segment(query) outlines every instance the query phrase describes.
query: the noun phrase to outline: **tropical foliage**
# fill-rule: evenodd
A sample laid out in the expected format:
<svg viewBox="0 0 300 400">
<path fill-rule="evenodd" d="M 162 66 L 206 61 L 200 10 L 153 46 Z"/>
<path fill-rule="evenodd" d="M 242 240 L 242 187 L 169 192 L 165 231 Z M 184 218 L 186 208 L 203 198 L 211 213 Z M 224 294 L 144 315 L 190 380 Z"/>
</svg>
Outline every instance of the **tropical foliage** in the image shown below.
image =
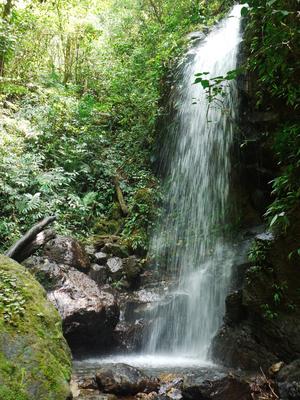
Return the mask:
<svg viewBox="0 0 300 400">
<path fill-rule="evenodd" d="M 273 150 L 276 155 L 280 169 L 278 177 L 272 182 L 274 201 L 268 209 L 266 214 L 272 227 L 284 232 L 291 222 L 290 217 L 299 206 L 300 192 L 300 127 L 298 119 L 300 92 L 299 82 L 300 64 L 299 17 L 299 2 L 295 0 L 242 0 L 249 5 L 242 9 L 242 13 L 247 17 L 247 26 L 245 35 L 246 47 L 248 51 L 247 70 L 253 74 L 255 83 L 254 94 L 257 109 L 271 111 L 278 113 L 278 121 L 273 138 Z"/>
<path fill-rule="evenodd" d="M 73 0 L 56 0 L 52 2 L 22 1 L 12 2 L 8 0 L 2 4 L 2 18 L 0 22 L 0 76 L 1 128 L 0 149 L 0 194 L 2 207 L 0 213 L 0 247 L 6 248 L 30 226 L 45 214 L 54 213 L 58 216 L 57 229 L 81 237 L 104 232 L 121 234 L 130 239 L 133 247 L 143 249 L 147 244 L 147 232 L 156 213 L 160 196 L 159 183 L 152 170 L 155 163 L 157 118 L 163 111 L 160 100 L 167 85 L 168 75 L 187 43 L 185 36 L 190 30 L 207 28 L 228 9 L 230 1 L 203 1 L 181 0 L 175 3 L 170 0 L 103 0 L 99 1 Z M 114 184 L 116 176 L 129 210 L 128 216 L 123 216 L 117 201 Z"/>
</svg>

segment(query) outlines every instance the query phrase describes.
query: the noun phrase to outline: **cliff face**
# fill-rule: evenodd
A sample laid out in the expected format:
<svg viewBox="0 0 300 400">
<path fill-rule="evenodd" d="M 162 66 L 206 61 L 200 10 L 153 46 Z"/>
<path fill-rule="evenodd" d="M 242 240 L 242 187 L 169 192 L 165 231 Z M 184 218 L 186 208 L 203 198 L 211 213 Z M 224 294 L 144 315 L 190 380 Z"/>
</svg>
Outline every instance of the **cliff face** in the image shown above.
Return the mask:
<svg viewBox="0 0 300 400">
<path fill-rule="evenodd" d="M 280 165 L 274 144 L 283 124 L 296 117 L 291 113 L 286 115 L 286 108 L 282 107 L 279 102 L 265 101 L 258 109 L 256 105 L 257 75 L 248 73 L 239 78 L 240 110 L 239 135 L 236 140 L 233 156 L 234 161 L 232 191 L 239 205 L 239 221 L 245 231 L 261 225 L 266 232 L 255 237 L 249 249 L 249 262 L 236 268 L 240 284 L 226 299 L 226 313 L 223 325 L 213 340 L 212 351 L 215 359 L 227 366 L 258 370 L 261 366 L 266 369 L 278 361 L 291 362 L 300 357 L 300 258 L 298 252 L 300 241 L 300 208 L 295 204 L 279 215 L 289 218 L 284 230 L 273 226 L 271 234 L 265 214 L 275 198 L 272 192 L 272 181 L 278 177 L 283 176 L 284 164 Z M 242 48 L 241 58 L 244 52 Z"/>
<path fill-rule="evenodd" d="M 71 354 L 62 333 L 60 317 L 53 305 L 47 300 L 45 291 L 33 277 L 24 267 L 7 257 L 0 255 L 0 398 L 7 400 L 29 400 L 33 399 L 46 400 L 66 400 L 70 395 L 68 383 L 71 375 Z"/>
</svg>

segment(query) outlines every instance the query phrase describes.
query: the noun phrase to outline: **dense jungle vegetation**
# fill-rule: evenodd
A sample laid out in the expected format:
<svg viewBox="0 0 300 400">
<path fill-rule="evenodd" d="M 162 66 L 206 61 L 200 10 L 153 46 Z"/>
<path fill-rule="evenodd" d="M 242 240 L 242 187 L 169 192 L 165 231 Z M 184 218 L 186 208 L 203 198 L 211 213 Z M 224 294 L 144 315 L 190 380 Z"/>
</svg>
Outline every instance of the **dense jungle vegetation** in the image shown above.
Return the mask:
<svg viewBox="0 0 300 400">
<path fill-rule="evenodd" d="M 147 244 L 147 231 L 155 213 L 160 195 L 159 184 L 152 167 L 155 162 L 156 132 L 156 121 L 162 110 L 160 100 L 177 57 L 186 46 L 186 34 L 192 30 L 210 26 L 227 11 L 230 1 L 195 2 L 191 0 L 171 1 L 141 0 L 65 1 L 43 2 L 35 1 L 13 2 L 9 0 L 3 4 L 0 33 L 1 148 L 0 175 L 1 215 L 0 228 L 0 248 L 5 248 L 19 237 L 21 233 L 46 214 L 58 215 L 57 230 L 81 237 L 99 233 L 121 234 L 131 240 L 133 247 L 143 249 Z M 120 187 L 129 212 L 120 209 L 116 195 L 116 184 Z"/>
<path fill-rule="evenodd" d="M 5 249 L 34 223 L 45 215 L 57 214 L 57 231 L 80 237 L 106 233 L 122 235 L 136 249 L 144 250 L 147 246 L 147 233 L 157 212 L 161 194 L 159 182 L 153 171 L 156 160 L 157 132 L 157 119 L 164 111 L 160 100 L 169 86 L 169 79 L 177 59 L 187 46 L 186 34 L 191 31 L 207 29 L 226 13 L 232 2 L 228 0 L 197 1 L 119 0 L 88 1 L 84 0 L 18 1 L 6 0 L 1 4 L 0 45 L 0 100 L 1 104 L 0 137 L 0 249 Z M 299 18 L 297 14 L 298 0 L 248 0 L 249 7 L 241 10 L 246 19 L 246 45 L 248 52 L 244 71 L 255 76 L 256 84 L 254 92 L 255 109 L 281 110 L 281 117 L 271 142 L 280 166 L 280 173 L 273 183 L 274 200 L 267 212 L 270 224 L 286 226 L 289 222 L 288 216 L 299 203 L 300 134 L 297 116 L 299 92 Z M 120 189 L 125 200 L 123 211 L 117 200 L 116 189 Z"/>
</svg>

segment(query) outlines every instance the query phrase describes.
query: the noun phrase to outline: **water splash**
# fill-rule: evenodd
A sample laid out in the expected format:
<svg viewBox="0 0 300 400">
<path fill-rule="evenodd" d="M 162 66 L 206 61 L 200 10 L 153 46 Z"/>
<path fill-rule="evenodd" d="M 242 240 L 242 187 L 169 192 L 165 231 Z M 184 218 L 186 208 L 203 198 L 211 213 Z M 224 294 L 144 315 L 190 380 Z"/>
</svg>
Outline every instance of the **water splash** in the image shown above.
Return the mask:
<svg viewBox="0 0 300 400">
<path fill-rule="evenodd" d="M 163 158 L 168 170 L 166 182 L 168 186 L 165 204 L 165 209 L 152 240 L 151 251 L 155 254 L 161 265 L 170 274 L 177 277 L 179 282 L 177 289 L 172 294 L 172 300 L 153 315 L 154 324 L 144 346 L 144 352 L 152 354 L 173 354 L 197 357 L 204 360 L 208 358 L 208 350 L 212 337 L 220 325 L 224 314 L 224 304 L 230 281 L 234 253 L 232 245 L 226 241 L 224 231 L 229 200 L 230 150 L 232 143 L 238 103 L 236 85 L 234 81 L 225 88 L 226 96 L 220 99 L 223 103 L 221 107 L 209 103 L 205 92 L 200 84 L 194 84 L 195 74 L 201 72 L 209 72 L 208 78 L 227 74 L 227 72 L 236 68 L 238 48 L 241 40 L 240 25 L 240 6 L 235 6 L 229 16 L 222 21 L 204 40 L 189 52 L 188 59 L 179 72 L 181 82 L 176 85 L 172 98 L 176 108 L 175 117 L 168 132 L 169 146 L 163 149 Z"/>
</svg>

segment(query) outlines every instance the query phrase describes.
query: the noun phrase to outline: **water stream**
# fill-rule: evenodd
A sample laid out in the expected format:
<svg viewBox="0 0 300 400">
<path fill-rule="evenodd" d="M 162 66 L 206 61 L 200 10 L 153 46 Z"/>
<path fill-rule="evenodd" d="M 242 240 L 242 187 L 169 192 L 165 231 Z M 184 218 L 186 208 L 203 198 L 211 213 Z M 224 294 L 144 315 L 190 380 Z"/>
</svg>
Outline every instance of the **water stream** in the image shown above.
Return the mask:
<svg viewBox="0 0 300 400">
<path fill-rule="evenodd" d="M 209 345 L 214 334 L 221 323 L 224 312 L 225 299 L 231 279 L 231 271 L 234 255 L 233 247 L 225 235 L 227 224 L 226 216 L 229 203 L 230 150 L 232 143 L 238 104 L 236 85 L 235 81 L 225 84 L 225 96 L 220 96 L 219 100 L 209 103 L 207 94 L 200 84 L 194 84 L 196 72 L 209 72 L 205 79 L 225 75 L 236 68 L 238 49 L 241 40 L 240 25 L 240 11 L 241 7 L 237 5 L 227 17 L 199 44 L 191 49 L 188 55 L 188 59 L 179 72 L 181 78 L 174 91 L 172 98 L 176 108 L 175 117 L 169 129 L 168 136 L 169 143 L 163 150 L 162 155 L 167 164 L 167 191 L 164 211 L 151 244 L 151 252 L 155 254 L 162 267 L 178 279 L 179 283 L 171 302 L 153 315 L 156 321 L 144 349 L 145 353 L 156 354 L 173 354 L 207 360 Z"/>
</svg>

